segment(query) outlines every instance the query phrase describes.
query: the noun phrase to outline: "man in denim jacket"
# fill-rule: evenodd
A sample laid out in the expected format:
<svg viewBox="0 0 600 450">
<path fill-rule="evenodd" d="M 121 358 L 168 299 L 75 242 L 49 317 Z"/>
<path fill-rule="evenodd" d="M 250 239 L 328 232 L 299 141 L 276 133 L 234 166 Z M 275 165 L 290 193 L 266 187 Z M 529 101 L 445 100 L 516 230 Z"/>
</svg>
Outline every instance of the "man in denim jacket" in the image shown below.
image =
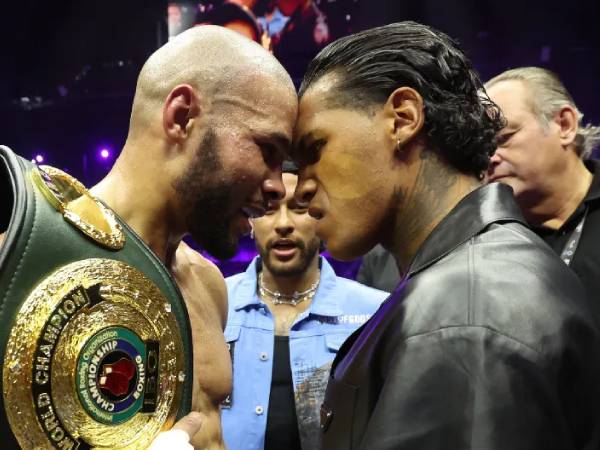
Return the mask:
<svg viewBox="0 0 600 450">
<path fill-rule="evenodd" d="M 228 322 L 225 333 L 233 363 L 233 394 L 222 404 L 222 419 L 224 439 L 229 450 L 318 449 L 319 427 L 319 409 L 322 402 L 332 360 L 346 337 L 366 321 L 386 297 L 386 293 L 337 276 L 327 261 L 318 254 L 320 243 L 315 234 L 316 220 L 294 201 L 293 195 L 297 180 L 293 167 L 284 167 L 283 179 L 286 189 L 286 197 L 270 207 L 265 216 L 253 221 L 256 242 L 260 255 L 252 261 L 246 272 L 226 279 L 229 298 Z"/>
</svg>

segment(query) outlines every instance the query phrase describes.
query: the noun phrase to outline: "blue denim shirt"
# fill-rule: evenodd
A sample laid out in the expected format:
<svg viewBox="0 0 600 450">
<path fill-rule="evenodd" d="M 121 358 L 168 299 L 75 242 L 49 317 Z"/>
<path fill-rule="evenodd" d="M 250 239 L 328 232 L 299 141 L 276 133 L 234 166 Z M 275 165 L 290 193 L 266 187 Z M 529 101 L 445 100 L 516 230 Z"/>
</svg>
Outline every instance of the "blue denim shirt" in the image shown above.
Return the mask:
<svg viewBox="0 0 600 450">
<path fill-rule="evenodd" d="M 270 18 L 264 17 L 257 17 L 257 20 L 263 30 L 267 31 L 267 34 L 271 37 L 281 32 L 282 32 L 290 17 L 284 15 L 276 6 Z"/>
<path fill-rule="evenodd" d="M 370 317 L 389 294 L 337 276 L 327 261 L 321 257 L 321 274 L 319 286 L 310 307 L 297 318 L 289 332 L 290 360 L 295 396 L 296 409 L 302 449 L 313 450 L 318 448 L 319 432 L 319 411 L 324 395 L 331 364 L 337 351 L 347 337 Z M 226 279 L 229 302 L 228 320 L 225 333 L 233 361 L 233 393 L 222 406 L 222 422 L 224 438 L 228 450 L 263 450 L 264 444 L 270 392 L 274 343 L 274 320 L 268 308 L 257 295 L 257 257 L 245 272 Z"/>
</svg>

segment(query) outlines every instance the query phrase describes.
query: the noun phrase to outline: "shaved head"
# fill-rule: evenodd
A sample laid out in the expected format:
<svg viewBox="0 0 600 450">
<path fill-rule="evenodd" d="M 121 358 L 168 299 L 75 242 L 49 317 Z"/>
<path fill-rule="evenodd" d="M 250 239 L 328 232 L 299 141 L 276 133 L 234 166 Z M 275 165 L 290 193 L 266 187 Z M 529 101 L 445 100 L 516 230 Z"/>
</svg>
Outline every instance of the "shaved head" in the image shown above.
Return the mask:
<svg viewBox="0 0 600 450">
<path fill-rule="evenodd" d="M 235 32 L 222 27 L 207 25 L 192 28 L 177 36 L 150 56 L 139 74 L 133 105 L 127 141 L 104 186 L 112 185 L 117 193 L 125 182 L 137 193 L 133 197 L 144 199 L 144 208 L 163 211 L 170 233 L 177 239 L 188 233 L 205 249 L 214 256 L 225 258 L 235 254 L 239 237 L 250 230 L 249 216 L 262 215 L 269 201 L 283 196 L 285 190 L 281 178 L 281 164 L 290 145 L 297 112 L 297 95 L 290 77 L 276 59 L 258 44 Z"/>
<path fill-rule="evenodd" d="M 138 78 L 130 125 L 130 137 L 138 131 L 147 127 L 152 120 L 160 117 L 160 110 L 169 93 L 178 85 L 187 84 L 197 90 L 202 102 L 203 114 L 209 113 L 216 104 L 227 102 L 231 103 L 248 101 L 245 80 L 251 80 L 260 74 L 261 78 L 274 78 L 279 85 L 283 85 L 293 92 L 293 84 L 288 74 L 278 61 L 261 46 L 238 33 L 219 26 L 204 25 L 192 28 L 180 34 L 152 54 L 143 66 Z"/>
</svg>

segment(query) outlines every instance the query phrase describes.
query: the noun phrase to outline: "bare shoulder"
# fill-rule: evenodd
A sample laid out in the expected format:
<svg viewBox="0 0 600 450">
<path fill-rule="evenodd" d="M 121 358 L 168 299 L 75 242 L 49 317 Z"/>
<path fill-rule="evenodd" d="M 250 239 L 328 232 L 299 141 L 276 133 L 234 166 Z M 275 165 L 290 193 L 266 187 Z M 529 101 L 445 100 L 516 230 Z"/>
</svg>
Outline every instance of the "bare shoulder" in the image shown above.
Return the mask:
<svg viewBox="0 0 600 450">
<path fill-rule="evenodd" d="M 226 322 L 227 312 L 227 290 L 223 276 L 217 266 L 185 243 L 181 242 L 177 250 L 171 270 L 180 288 L 189 307 L 200 306 L 196 300 L 202 297 L 215 306 L 222 318 L 223 324 Z"/>
<path fill-rule="evenodd" d="M 202 270 L 205 274 L 222 280 L 223 278 L 217 266 L 198 252 L 182 241 L 179 245 L 176 252 L 176 264 L 181 267 L 186 268 L 184 267 L 192 268 L 196 270 Z"/>
</svg>

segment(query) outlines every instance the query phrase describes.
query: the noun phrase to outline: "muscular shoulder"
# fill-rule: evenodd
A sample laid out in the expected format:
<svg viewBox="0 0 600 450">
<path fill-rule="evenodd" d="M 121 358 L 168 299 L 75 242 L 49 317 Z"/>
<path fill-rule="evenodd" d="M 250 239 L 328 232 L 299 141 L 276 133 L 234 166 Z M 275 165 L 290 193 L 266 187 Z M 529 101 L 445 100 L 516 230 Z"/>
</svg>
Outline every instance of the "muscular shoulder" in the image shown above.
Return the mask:
<svg viewBox="0 0 600 450">
<path fill-rule="evenodd" d="M 217 266 L 198 252 L 190 247 L 184 242 L 182 241 L 178 247 L 176 253 L 176 262 L 179 267 L 184 269 L 189 268 L 202 271 L 207 276 L 218 278 L 223 282 L 223 278 Z"/>
<path fill-rule="evenodd" d="M 177 250 L 171 270 L 185 298 L 189 308 L 193 308 L 207 306 L 199 304 L 198 299 L 204 299 L 212 305 L 216 307 L 225 325 L 227 314 L 227 292 L 223 276 L 216 265 L 191 248 L 182 241 Z"/>
</svg>

